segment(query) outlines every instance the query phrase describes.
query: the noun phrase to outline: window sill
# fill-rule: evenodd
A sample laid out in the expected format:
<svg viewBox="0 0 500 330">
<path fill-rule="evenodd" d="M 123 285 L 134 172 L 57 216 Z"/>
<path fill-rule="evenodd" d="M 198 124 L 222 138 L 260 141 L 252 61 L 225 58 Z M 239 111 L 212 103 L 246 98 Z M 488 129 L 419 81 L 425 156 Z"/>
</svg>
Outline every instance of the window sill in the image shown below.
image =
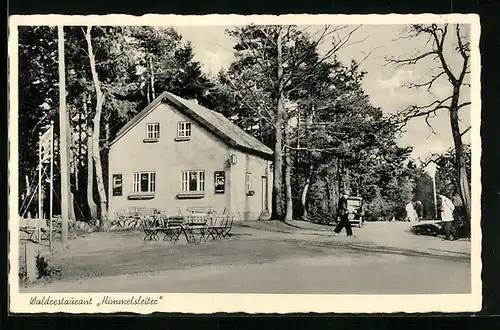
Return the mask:
<svg viewBox="0 0 500 330">
<path fill-rule="evenodd" d="M 173 140 L 178 141 L 186 141 L 190 140 L 190 137 L 177 137 Z"/>
<path fill-rule="evenodd" d="M 143 143 L 155 143 L 159 141 L 159 139 L 157 138 L 145 138 L 147 139 L 143 139 Z"/>
<path fill-rule="evenodd" d="M 145 200 L 152 199 L 156 196 L 155 195 L 154 193 L 135 193 L 127 196 L 127 199 L 130 200 Z"/>
<path fill-rule="evenodd" d="M 183 193 L 178 193 L 177 196 L 178 199 L 199 199 L 204 197 L 206 193 L 202 192 L 181 192 Z"/>
</svg>

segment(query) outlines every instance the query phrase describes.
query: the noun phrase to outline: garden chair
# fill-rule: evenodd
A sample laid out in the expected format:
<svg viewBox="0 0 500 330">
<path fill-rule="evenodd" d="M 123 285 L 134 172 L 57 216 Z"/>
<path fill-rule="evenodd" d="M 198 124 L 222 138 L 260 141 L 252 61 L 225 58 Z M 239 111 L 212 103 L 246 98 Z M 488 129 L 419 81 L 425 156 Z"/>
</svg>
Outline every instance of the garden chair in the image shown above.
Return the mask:
<svg viewBox="0 0 500 330">
<path fill-rule="evenodd" d="M 145 234 L 144 241 L 155 241 L 159 240 L 158 232 L 162 229 L 157 223 L 157 219 L 146 218 L 148 219 L 144 219 L 142 223 L 144 232 Z"/>
<path fill-rule="evenodd" d="M 187 242 L 197 244 L 196 239 L 196 235 L 199 235 L 199 239 L 198 243 L 202 242 L 206 243 L 207 237 L 206 232 L 207 234 L 207 229 L 208 215 L 204 213 L 194 213 L 186 216 L 186 220 L 184 224 L 183 229 Z"/>
<path fill-rule="evenodd" d="M 232 234 L 231 233 L 232 228 L 234 219 L 235 216 L 233 215 L 231 216 L 226 216 L 226 220 L 223 226 L 222 225 L 221 238 L 230 238 Z"/>
<path fill-rule="evenodd" d="M 163 240 L 178 241 L 180 236 L 183 231 L 184 220 L 182 216 L 167 216 L 165 220 L 163 221 L 163 225 L 161 230 L 164 234 L 164 236 Z"/>
<path fill-rule="evenodd" d="M 220 238 L 222 237 L 222 233 L 224 229 L 225 223 L 227 220 L 227 216 L 219 215 L 215 215 L 211 220 L 207 228 L 207 236 L 210 237 L 215 240 Z"/>
</svg>

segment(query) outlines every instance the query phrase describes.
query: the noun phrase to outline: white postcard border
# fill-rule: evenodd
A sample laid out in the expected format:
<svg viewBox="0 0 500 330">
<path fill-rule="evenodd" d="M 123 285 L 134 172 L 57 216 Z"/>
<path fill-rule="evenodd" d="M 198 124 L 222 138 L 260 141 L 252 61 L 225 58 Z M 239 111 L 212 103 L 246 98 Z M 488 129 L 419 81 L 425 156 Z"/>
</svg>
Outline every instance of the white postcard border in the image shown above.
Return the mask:
<svg viewBox="0 0 500 330">
<path fill-rule="evenodd" d="M 413 313 L 432 312 L 470 312 L 479 311 L 482 305 L 481 258 L 481 153 L 481 138 L 480 53 L 479 49 L 480 25 L 478 14 L 459 14 L 437 15 L 428 14 L 408 15 L 391 14 L 385 15 L 282 15 L 278 16 L 266 15 L 207 15 L 201 16 L 155 15 L 141 16 L 121 15 L 99 15 L 82 16 L 60 15 L 37 15 L 15 16 L 9 17 L 9 116 L 9 231 L 10 243 L 9 258 L 10 262 L 9 285 L 10 311 L 20 313 L 97 313 L 130 312 L 146 314 L 158 311 L 163 312 L 205 313 L 226 312 L 271 313 L 315 312 L 322 313 L 380 313 L 403 312 Z M 251 23 L 260 24 L 288 24 L 292 22 L 297 25 L 318 24 L 358 24 L 369 25 L 423 23 L 460 23 L 471 24 L 471 111 L 472 191 L 471 252 L 471 275 L 472 293 L 452 295 L 352 295 L 225 294 L 187 294 L 115 293 L 111 294 L 97 293 L 81 293 L 70 294 L 56 293 L 46 294 L 20 293 L 18 274 L 19 247 L 18 243 L 19 231 L 17 223 L 18 197 L 18 96 L 18 36 L 17 27 L 21 25 L 102 25 L 243 25 Z M 30 305 L 30 300 L 34 297 L 49 296 L 53 299 L 65 298 L 82 299 L 92 298 L 94 304 L 90 306 L 78 305 Z M 126 299 L 140 296 L 158 300 L 158 304 L 146 305 L 96 306 L 96 302 L 101 301 L 104 296 L 111 296 L 115 299 Z"/>
</svg>

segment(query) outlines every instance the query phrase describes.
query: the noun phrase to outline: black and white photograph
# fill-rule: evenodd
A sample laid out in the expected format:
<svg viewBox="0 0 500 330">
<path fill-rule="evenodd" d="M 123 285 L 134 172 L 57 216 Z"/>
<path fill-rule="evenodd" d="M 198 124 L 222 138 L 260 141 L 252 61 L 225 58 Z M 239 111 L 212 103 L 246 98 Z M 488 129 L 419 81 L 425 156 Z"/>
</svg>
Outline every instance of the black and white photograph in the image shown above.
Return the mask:
<svg viewBox="0 0 500 330">
<path fill-rule="evenodd" d="M 210 313 L 221 312 L 447 312 L 478 311 L 481 307 L 481 181 L 479 17 L 475 15 L 425 15 L 300 15 L 266 16 L 211 15 L 205 16 L 153 15 L 66 16 L 48 15 L 10 17 L 9 28 L 9 203 L 10 263 L 9 286 L 11 311 L 32 313 L 47 312 L 93 313 L 126 311 L 149 313 L 157 311 Z"/>
</svg>

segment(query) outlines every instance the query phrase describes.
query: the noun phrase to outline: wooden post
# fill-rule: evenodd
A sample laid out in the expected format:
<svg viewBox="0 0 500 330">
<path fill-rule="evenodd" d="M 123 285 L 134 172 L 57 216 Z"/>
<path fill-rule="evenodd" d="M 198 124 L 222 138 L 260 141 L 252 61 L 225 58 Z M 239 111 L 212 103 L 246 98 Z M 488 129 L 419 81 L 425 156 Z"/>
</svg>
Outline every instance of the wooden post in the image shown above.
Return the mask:
<svg viewBox="0 0 500 330">
<path fill-rule="evenodd" d="M 25 251 L 26 272 L 26 276 L 28 281 L 34 280 L 37 278 L 36 261 L 36 253 L 35 244 L 28 242 L 25 246 L 24 253 Z"/>
<path fill-rule="evenodd" d="M 38 174 L 38 209 L 37 230 L 37 238 L 38 242 L 41 242 L 41 237 L 40 224 L 43 219 L 42 202 L 42 164 L 41 143 L 41 137 L 42 133 L 40 131 L 39 134 L 39 146 L 38 151 L 39 155 Z"/>
<path fill-rule="evenodd" d="M 435 219 L 438 219 L 438 215 L 437 200 L 436 184 L 435 179 L 435 175 L 432 176 L 433 188 L 434 206 Z"/>
<path fill-rule="evenodd" d="M 51 138 L 50 155 L 50 179 L 49 198 L 50 202 L 49 211 L 49 250 L 52 251 L 52 227 L 53 205 L 53 164 L 54 140 L 54 123 L 55 122 L 51 121 L 51 135 L 50 140 Z"/>
<path fill-rule="evenodd" d="M 65 69 L 64 54 L 64 33 L 63 26 L 58 26 L 58 48 L 59 70 L 59 85 L 60 107 L 59 115 L 60 123 L 59 121 L 60 129 L 60 147 L 61 181 L 61 223 L 62 227 L 61 240 L 63 245 L 67 244 L 68 237 L 69 195 L 68 155 L 68 119 L 66 105 Z"/>
</svg>

